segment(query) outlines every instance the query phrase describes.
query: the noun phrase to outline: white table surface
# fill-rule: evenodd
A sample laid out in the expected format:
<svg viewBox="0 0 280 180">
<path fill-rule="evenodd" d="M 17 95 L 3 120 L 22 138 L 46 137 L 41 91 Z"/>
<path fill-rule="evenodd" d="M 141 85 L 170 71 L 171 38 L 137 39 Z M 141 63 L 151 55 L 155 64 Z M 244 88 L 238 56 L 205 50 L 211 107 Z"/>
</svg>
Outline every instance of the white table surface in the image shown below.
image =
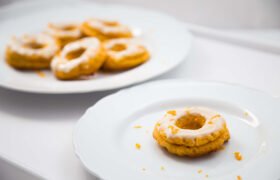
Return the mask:
<svg viewBox="0 0 280 180">
<path fill-rule="evenodd" d="M 88 173 L 87 173 L 75 155 L 72 146 L 72 132 L 74 125 L 87 108 L 95 103 L 100 99 L 105 96 L 116 91 L 103 92 L 71 95 L 45 95 L 31 94 L 12 91 L 0 88 L 0 158 L 0 180 L 21 179 L 39 179 L 34 175 L 29 174 L 19 168 L 15 167 L 14 163 L 46 179 L 63 179 L 72 180 L 96 179 Z M 155 79 L 176 78 L 180 78 L 196 80 L 212 80 L 238 84 L 264 91 L 274 96 L 280 96 L 280 53 L 274 53 L 248 48 L 225 42 L 216 40 L 205 36 L 195 35 L 193 43 L 192 52 L 185 62 L 171 72 Z M 14 162 L 11 164 L 7 162 Z"/>
</svg>

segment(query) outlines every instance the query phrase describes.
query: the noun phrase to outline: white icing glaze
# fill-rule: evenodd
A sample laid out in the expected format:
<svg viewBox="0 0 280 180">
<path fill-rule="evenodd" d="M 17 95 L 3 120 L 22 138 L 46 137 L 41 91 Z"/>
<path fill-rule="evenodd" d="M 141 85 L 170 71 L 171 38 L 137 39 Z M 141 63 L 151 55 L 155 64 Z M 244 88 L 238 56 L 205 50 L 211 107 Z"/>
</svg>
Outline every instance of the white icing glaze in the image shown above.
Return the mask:
<svg viewBox="0 0 280 180">
<path fill-rule="evenodd" d="M 69 72 L 74 68 L 85 62 L 87 62 L 90 58 L 94 57 L 99 50 L 101 45 L 99 40 L 96 38 L 90 37 L 92 38 L 85 38 L 66 45 L 61 52 L 60 55 L 56 56 L 51 63 L 51 66 L 52 70 L 56 70 L 61 71 L 66 73 Z M 77 58 L 70 60 L 67 59 L 66 56 L 69 53 L 73 51 L 81 49 L 81 48 L 85 49 L 85 50 L 82 55 Z"/>
<path fill-rule="evenodd" d="M 74 38 L 78 38 L 82 36 L 82 34 L 79 28 L 79 24 L 77 23 L 59 23 L 53 24 L 55 23 L 49 23 L 49 24 L 46 30 L 46 33 L 52 36 L 59 38 L 68 38 L 66 37 Z M 73 29 L 69 30 L 65 30 L 66 27 L 74 27 Z"/>
<path fill-rule="evenodd" d="M 108 21 L 96 19 L 91 19 L 89 20 L 88 21 L 88 25 L 93 28 L 97 29 L 102 33 L 106 35 L 107 34 L 114 34 L 121 33 L 121 34 L 125 33 L 129 33 L 130 31 L 130 29 L 126 26 L 114 21 Z M 106 23 L 115 24 L 114 26 L 111 26 Z"/>
<path fill-rule="evenodd" d="M 52 58 L 59 49 L 59 48 L 55 40 L 51 37 L 47 35 L 41 34 L 37 34 L 35 35 L 26 35 L 19 37 L 13 37 L 6 47 L 8 47 L 13 51 L 17 53 L 22 55 L 33 56 L 40 56 L 46 58 Z M 27 45 L 31 43 L 35 43 L 39 44 L 44 45 L 44 47 L 37 49 L 26 46 Z"/>
<path fill-rule="evenodd" d="M 105 47 L 107 51 L 108 55 L 112 56 L 113 57 L 118 60 L 124 57 L 128 57 L 132 56 L 139 55 L 145 52 L 145 50 L 142 45 L 141 45 L 134 40 L 127 38 L 121 38 L 117 39 L 114 39 L 110 40 L 105 43 Z M 116 44 L 120 44 L 125 46 L 127 48 L 121 51 L 113 51 L 112 49 Z"/>
<path fill-rule="evenodd" d="M 209 135 L 214 132 L 223 128 L 225 124 L 225 121 L 222 116 L 221 116 L 216 112 L 210 109 L 202 107 L 193 107 L 189 108 L 177 110 L 176 111 L 176 115 L 174 115 L 167 113 L 165 115 L 159 122 L 158 130 L 163 130 L 168 138 L 178 138 L 193 139 L 197 137 L 205 136 Z M 185 113 L 195 114 L 199 114 L 204 117 L 205 117 L 206 120 L 204 125 L 200 128 L 195 130 L 187 129 L 182 129 L 176 126 L 175 124 L 178 119 L 183 116 L 187 114 Z M 174 128 L 179 130 L 177 133 L 173 134 L 171 128 L 169 128 L 170 126 L 174 127 Z M 210 124 L 207 122 L 211 121 L 212 123 Z"/>
</svg>

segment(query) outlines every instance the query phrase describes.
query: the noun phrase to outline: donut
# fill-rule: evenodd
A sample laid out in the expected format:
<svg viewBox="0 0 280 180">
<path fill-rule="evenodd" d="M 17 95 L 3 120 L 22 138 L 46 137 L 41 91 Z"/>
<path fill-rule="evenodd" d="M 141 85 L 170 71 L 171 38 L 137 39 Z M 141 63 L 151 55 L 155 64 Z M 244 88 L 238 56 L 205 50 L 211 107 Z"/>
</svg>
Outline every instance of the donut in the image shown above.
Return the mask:
<svg viewBox="0 0 280 180">
<path fill-rule="evenodd" d="M 176 155 L 181 156 L 197 157 L 204 155 L 222 148 L 223 144 L 229 140 L 230 136 L 225 120 L 220 114 L 210 109 L 203 107 L 190 107 L 190 108 L 174 110 L 169 111 L 165 114 L 163 118 L 158 121 L 154 128 L 153 135 L 154 138 L 161 147 L 165 148 L 169 152 Z"/>
<path fill-rule="evenodd" d="M 104 40 L 106 40 L 116 38 L 127 38 L 132 37 L 132 33 L 130 29 L 126 26 L 116 21 L 112 21 L 96 19 L 90 19 L 82 23 L 81 28 L 82 32 L 87 36 L 96 37 L 103 41 Z"/>
<path fill-rule="evenodd" d="M 118 38 L 120 39 L 115 39 L 109 40 L 104 43 L 105 48 L 107 52 L 107 57 L 103 67 L 104 70 L 115 71 L 124 70 L 132 68 L 137 66 L 145 62 L 149 59 L 150 56 L 148 50 L 142 45 L 136 42 L 135 40 L 127 38 Z"/>
<path fill-rule="evenodd" d="M 57 78 L 63 80 L 72 79 L 76 79 L 82 76 L 90 75 L 96 72 L 102 65 L 106 57 L 106 54 L 102 44 L 97 38 L 84 38 L 77 41 L 67 44 L 58 55 L 54 57 L 51 64 L 51 68 L 53 72 Z"/>
<path fill-rule="evenodd" d="M 45 32 L 56 39 L 59 43 L 61 47 L 62 47 L 71 42 L 79 39 L 82 37 L 82 33 L 80 29 L 80 25 L 77 23 L 49 23 Z"/>
<path fill-rule="evenodd" d="M 44 34 L 38 34 L 34 35 L 24 35 L 20 37 L 13 37 L 7 45 L 5 55 L 6 53 L 6 62 L 13 67 L 19 69 L 45 69 L 50 67 L 50 63 L 52 59 L 58 51 L 59 50 L 59 46 L 55 39 L 51 37 Z"/>
</svg>

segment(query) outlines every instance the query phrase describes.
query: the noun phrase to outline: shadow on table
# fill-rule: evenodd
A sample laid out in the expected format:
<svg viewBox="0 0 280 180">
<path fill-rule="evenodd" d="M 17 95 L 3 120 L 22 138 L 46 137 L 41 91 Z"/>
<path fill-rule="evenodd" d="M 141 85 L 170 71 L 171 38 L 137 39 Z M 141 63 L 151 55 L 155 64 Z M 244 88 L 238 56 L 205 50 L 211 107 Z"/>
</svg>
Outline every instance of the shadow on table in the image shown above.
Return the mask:
<svg viewBox="0 0 280 180">
<path fill-rule="evenodd" d="M 3 180 L 21 179 L 22 180 L 38 180 L 42 179 L 41 177 L 33 173 L 28 172 L 15 164 L 9 161 L 10 160 L 6 161 L 5 159 L 0 158 L 0 179 Z M 95 180 L 93 176 L 91 179 L 93 179 Z"/>
<path fill-rule="evenodd" d="M 101 179 L 91 174 L 87 171 L 84 169 L 84 176 L 85 174 L 84 179 L 87 180 L 101 180 Z"/>
<path fill-rule="evenodd" d="M 86 109 L 96 103 L 97 101 L 106 96 L 117 91 L 117 90 L 106 91 L 100 92 L 80 94 L 60 94 L 56 95 L 52 94 L 49 95 L 45 94 L 34 94 L 21 92 L 0 88 L 0 111 L 15 116 L 21 117 L 21 119 L 32 120 L 38 120 L 36 121 L 45 120 L 66 120 L 68 119 L 79 118 Z"/>
</svg>

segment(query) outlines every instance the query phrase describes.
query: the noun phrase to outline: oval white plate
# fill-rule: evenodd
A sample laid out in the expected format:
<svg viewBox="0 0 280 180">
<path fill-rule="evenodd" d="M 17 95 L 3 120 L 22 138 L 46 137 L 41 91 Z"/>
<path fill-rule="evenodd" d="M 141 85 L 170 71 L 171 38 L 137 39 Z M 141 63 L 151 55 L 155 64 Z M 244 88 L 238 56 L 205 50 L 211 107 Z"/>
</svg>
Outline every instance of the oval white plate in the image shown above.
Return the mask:
<svg viewBox="0 0 280 180">
<path fill-rule="evenodd" d="M 159 179 L 163 180 L 168 179 L 180 180 L 193 179 L 204 179 L 207 174 L 209 179 L 234 180 L 239 175 L 245 179 L 261 180 L 266 179 L 279 179 L 280 155 L 279 137 L 280 117 L 279 113 L 280 101 L 261 92 L 242 87 L 217 83 L 197 82 L 174 80 L 168 80 L 149 83 L 127 89 L 106 97 L 101 100 L 87 111 L 77 124 L 73 135 L 75 152 L 85 166 L 90 172 L 103 179 L 148 179 L 152 180 Z M 215 109 L 225 117 L 230 131 L 231 137 L 230 141 L 225 145 L 225 149 L 201 158 L 193 159 L 185 157 L 177 157 L 169 154 L 157 145 L 152 136 L 152 130 L 157 120 L 162 117 L 165 111 L 186 106 L 206 106 Z M 237 161 L 232 154 L 237 151 L 243 155 L 243 161 Z M 140 150 L 135 149 L 135 143 L 140 143 L 142 146 Z M 140 129 L 132 128 L 136 125 L 142 125 Z M 200 174 L 197 172 L 200 168 L 204 172 Z M 161 171 L 161 165 L 166 169 Z"/>
<path fill-rule="evenodd" d="M 0 19 L 0 55 L 2 60 L 0 62 L 0 86 L 17 90 L 38 93 L 79 93 L 106 90 L 126 86 L 144 81 L 169 71 L 185 59 L 190 50 L 191 36 L 182 22 L 177 21 L 176 19 L 164 14 L 143 9 L 129 6 L 101 4 L 86 2 L 75 2 L 68 3 L 54 3 L 49 2 L 35 6 L 33 5 L 27 6 L 23 3 L 22 6 L 17 5 L 14 10 L 15 15 L 11 15 L 12 7 L 7 10 L 0 10 L 0 14 L 6 18 Z M 63 81 L 56 80 L 54 76 L 49 72 L 45 72 L 47 77 L 41 78 L 33 71 L 30 72 L 18 71 L 8 66 L 4 60 L 4 56 L 5 46 L 9 39 L 13 35 L 18 35 L 31 32 L 41 32 L 48 22 L 75 21 L 81 21 L 90 17 L 95 17 L 118 20 L 123 23 L 129 25 L 133 30 L 137 38 L 147 46 L 151 53 L 151 59 L 146 63 L 133 69 L 123 72 L 106 74 L 102 73 L 98 73 L 87 80 Z"/>
</svg>

